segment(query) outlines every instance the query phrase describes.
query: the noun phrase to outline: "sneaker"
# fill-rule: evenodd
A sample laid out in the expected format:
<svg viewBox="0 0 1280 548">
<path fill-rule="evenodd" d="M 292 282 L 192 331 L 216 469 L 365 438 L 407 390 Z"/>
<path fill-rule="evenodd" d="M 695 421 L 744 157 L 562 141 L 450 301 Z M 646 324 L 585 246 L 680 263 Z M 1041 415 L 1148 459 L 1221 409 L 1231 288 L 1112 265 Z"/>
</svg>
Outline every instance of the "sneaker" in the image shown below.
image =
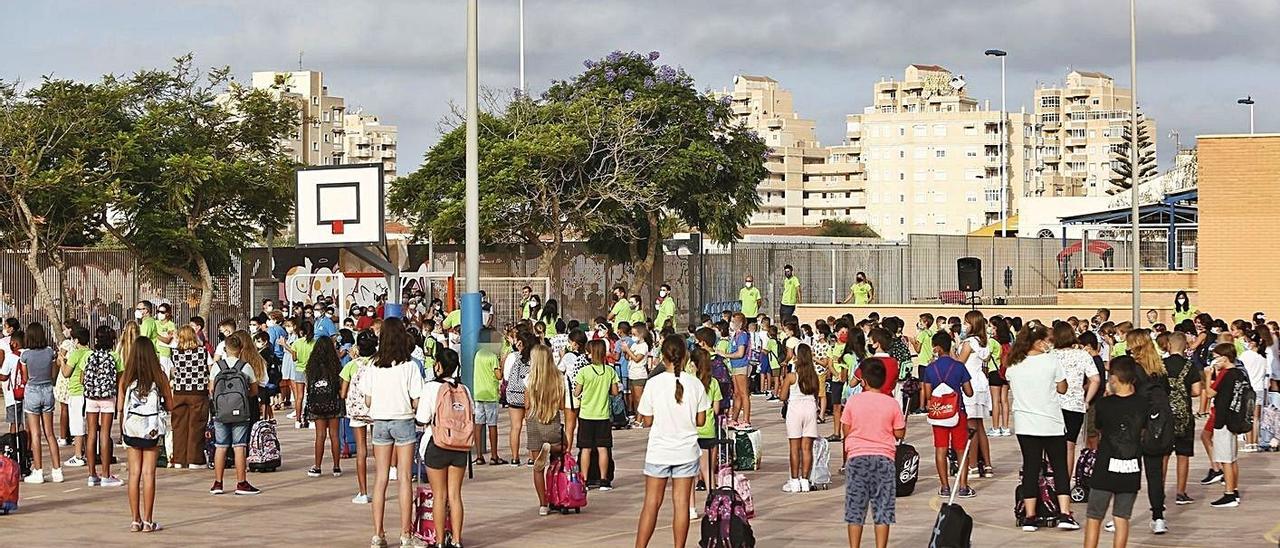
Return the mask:
<svg viewBox="0 0 1280 548">
<path fill-rule="evenodd" d="M 69 439 L 61 438 L 57 440 L 57 445 L 60 447 L 69 447 L 73 445 L 73 442 Z"/>
<path fill-rule="evenodd" d="M 1007 437 L 1012 436 L 1012 431 L 1008 428 L 1002 428 L 1001 431 L 1001 436 L 1003 437 Z"/>
<path fill-rule="evenodd" d="M 967 486 L 965 487 L 961 487 L 957 492 L 957 497 L 962 498 L 972 498 L 976 497 L 976 491 L 972 488 Z"/>
<path fill-rule="evenodd" d="M 30 484 L 39 484 L 44 483 L 44 475 L 42 469 L 37 469 L 32 471 L 29 475 L 25 477 L 23 481 Z"/>
<path fill-rule="evenodd" d="M 360 493 L 352 498 L 351 502 L 354 504 L 368 504 L 372 501 L 368 494 Z"/>
<path fill-rule="evenodd" d="M 701 478 L 696 482 L 695 491 L 706 491 L 707 487 L 706 483 Z"/>
<path fill-rule="evenodd" d="M 1176 496 L 1175 503 L 1178 505 L 1186 505 L 1194 503 L 1194 499 L 1193 499 L 1184 493 L 1178 493 Z"/>
<path fill-rule="evenodd" d="M 794 493 L 799 492 L 799 480 L 792 478 L 787 481 L 783 486 L 782 491 L 786 493 Z"/>
<path fill-rule="evenodd" d="M 396 481 L 398 476 L 397 470 L 398 469 L 394 466 L 390 468 L 389 473 L 389 480 L 394 481 Z"/>
<path fill-rule="evenodd" d="M 985 432 L 988 437 L 995 437 L 999 435 L 999 430 L 994 428 L 987 428 Z"/>
<path fill-rule="evenodd" d="M 842 441 L 842 439 L 839 434 L 834 434 L 826 438 L 828 442 L 837 442 Z"/>
<path fill-rule="evenodd" d="M 1216 470 L 1210 469 L 1205 478 L 1200 481 L 1200 485 L 1211 485 L 1223 481 L 1224 473 L 1220 470 Z"/>
<path fill-rule="evenodd" d="M 116 487 L 123 486 L 124 482 L 116 476 L 112 475 L 101 479 L 101 487 Z"/>
<path fill-rule="evenodd" d="M 691 521 L 699 519 L 698 518 L 697 512 L 695 508 L 691 506 L 689 509 L 689 518 Z"/>
<path fill-rule="evenodd" d="M 261 493 L 259 489 L 253 486 L 248 481 L 243 481 L 238 483 L 235 491 L 235 495 L 257 495 Z"/>
<path fill-rule="evenodd" d="M 189 464 L 187 469 L 206 469 L 210 467 L 206 464 Z"/>
<path fill-rule="evenodd" d="M 296 411 L 291 411 L 291 412 L 287 414 L 287 418 L 292 419 L 296 419 L 297 415 Z"/>
<path fill-rule="evenodd" d="M 317 478 L 321 476 L 321 472 L 319 467 L 314 466 L 307 470 L 306 475 L 312 478 Z"/>
<path fill-rule="evenodd" d="M 332 473 L 333 477 L 340 477 L 342 476 L 342 472 L 341 468 L 337 467 L 332 468 Z"/>
<path fill-rule="evenodd" d="M 210 494 L 215 495 L 220 495 L 224 493 L 223 484 L 221 481 L 215 481 L 209 490 Z"/>
<path fill-rule="evenodd" d="M 90 487 L 101 486 L 101 478 L 98 476 L 89 476 L 87 479 L 87 486 Z"/>
<path fill-rule="evenodd" d="M 599 488 L 600 491 L 610 491 L 614 489 L 614 487 L 610 484 L 612 483 L 606 483 L 602 482 Z"/>
<path fill-rule="evenodd" d="M 1080 526 L 1071 514 L 1060 514 L 1058 521 L 1057 528 L 1067 530 L 1079 530 Z"/>
<path fill-rule="evenodd" d="M 414 537 L 413 535 L 406 533 L 402 533 L 400 536 L 400 547 L 411 547 Z"/>
<path fill-rule="evenodd" d="M 939 496 L 942 497 L 949 498 L 951 494 L 951 490 L 949 486 L 944 486 L 939 489 Z"/>
<path fill-rule="evenodd" d="M 770 402 L 774 401 L 778 401 L 781 399 L 776 396 L 777 395 L 770 394 L 768 398 L 766 398 L 766 401 L 770 401 Z"/>
<path fill-rule="evenodd" d="M 1226 508 L 1237 507 L 1239 504 L 1239 499 L 1235 493 L 1225 493 L 1222 497 L 1210 503 L 1211 506 L 1217 508 Z"/>
<path fill-rule="evenodd" d="M 800 488 L 799 492 L 811 492 L 811 485 L 810 481 L 806 478 L 800 478 L 799 481 Z"/>
<path fill-rule="evenodd" d="M 538 513 L 539 516 L 547 516 L 549 513 L 549 507 L 544 505 L 545 506 L 539 506 Z"/>
<path fill-rule="evenodd" d="M 1034 532 L 1038 530 L 1038 525 L 1037 521 L 1035 517 L 1024 517 L 1021 521 L 1020 526 L 1023 532 Z"/>
<path fill-rule="evenodd" d="M 74 455 L 67 459 L 63 464 L 63 466 L 70 467 L 82 467 L 86 466 L 86 461 L 78 455 Z"/>
<path fill-rule="evenodd" d="M 1104 525 L 1104 530 L 1108 532 L 1115 533 L 1115 524 L 1114 520 L 1108 520 Z"/>
<path fill-rule="evenodd" d="M 64 479 L 63 473 L 61 468 L 53 468 L 51 471 L 51 481 L 54 483 L 63 483 Z"/>
<path fill-rule="evenodd" d="M 1165 519 L 1161 518 L 1162 519 L 1153 519 L 1151 522 L 1151 527 L 1153 534 L 1159 535 L 1164 534 L 1168 532 L 1167 523 Z"/>
<path fill-rule="evenodd" d="M 370 542 L 370 548 L 386 548 L 388 545 L 386 540 L 384 536 L 373 536 Z"/>
</svg>

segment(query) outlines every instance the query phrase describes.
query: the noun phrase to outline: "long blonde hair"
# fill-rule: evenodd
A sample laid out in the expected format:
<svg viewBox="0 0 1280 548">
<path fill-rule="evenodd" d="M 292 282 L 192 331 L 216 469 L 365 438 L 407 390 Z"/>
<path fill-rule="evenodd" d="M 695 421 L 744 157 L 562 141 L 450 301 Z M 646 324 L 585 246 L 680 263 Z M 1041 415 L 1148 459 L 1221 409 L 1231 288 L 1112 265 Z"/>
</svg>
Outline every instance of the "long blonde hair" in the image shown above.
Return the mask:
<svg viewBox="0 0 1280 548">
<path fill-rule="evenodd" d="M 563 376 L 554 364 L 550 348 L 540 344 L 532 347 L 530 354 L 530 370 L 527 380 L 527 402 L 529 415 L 542 424 L 550 424 L 564 405 L 565 397 L 565 384 Z"/>
<path fill-rule="evenodd" d="M 136 344 L 136 340 L 140 335 L 140 328 L 138 323 L 134 320 L 129 320 L 123 326 L 116 348 L 119 360 L 123 363 L 128 363 L 131 354 Z"/>
<path fill-rule="evenodd" d="M 254 372 L 255 378 L 262 380 L 267 378 L 265 361 L 257 350 L 256 346 L 248 332 L 244 330 L 238 330 L 231 335 L 231 338 L 235 338 L 240 343 L 241 349 L 236 357 L 240 360 L 249 364 Z"/>
<path fill-rule="evenodd" d="M 201 347 L 201 345 L 197 338 L 195 330 L 188 325 L 184 325 L 178 329 L 176 334 L 177 340 L 177 349 L 184 351 L 194 350 Z"/>
<path fill-rule="evenodd" d="M 1132 329 L 1125 336 L 1126 349 L 1148 376 L 1163 376 L 1167 374 L 1164 364 L 1150 336 L 1150 331 L 1146 329 Z"/>
</svg>

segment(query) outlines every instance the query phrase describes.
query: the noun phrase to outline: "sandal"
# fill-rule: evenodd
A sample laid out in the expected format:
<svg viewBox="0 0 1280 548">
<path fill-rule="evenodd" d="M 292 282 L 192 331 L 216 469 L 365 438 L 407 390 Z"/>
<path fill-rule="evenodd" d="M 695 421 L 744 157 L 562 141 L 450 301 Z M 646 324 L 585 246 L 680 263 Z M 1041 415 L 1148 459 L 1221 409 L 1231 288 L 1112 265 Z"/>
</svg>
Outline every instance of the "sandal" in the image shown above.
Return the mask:
<svg viewBox="0 0 1280 548">
<path fill-rule="evenodd" d="M 144 520 L 143 525 L 142 532 L 147 532 L 147 533 L 159 531 L 164 528 L 158 523 L 154 522 L 145 522 Z"/>
<path fill-rule="evenodd" d="M 485 465 L 487 464 L 486 459 L 482 456 L 473 459 L 472 464 L 475 465 Z"/>
<path fill-rule="evenodd" d="M 489 462 L 489 465 L 495 465 L 493 466 L 509 464 L 509 462 L 502 458 L 498 457 Z"/>
<path fill-rule="evenodd" d="M 130 527 L 130 532 L 141 532 L 143 527 L 143 523 L 138 521 L 132 521 Z"/>
</svg>

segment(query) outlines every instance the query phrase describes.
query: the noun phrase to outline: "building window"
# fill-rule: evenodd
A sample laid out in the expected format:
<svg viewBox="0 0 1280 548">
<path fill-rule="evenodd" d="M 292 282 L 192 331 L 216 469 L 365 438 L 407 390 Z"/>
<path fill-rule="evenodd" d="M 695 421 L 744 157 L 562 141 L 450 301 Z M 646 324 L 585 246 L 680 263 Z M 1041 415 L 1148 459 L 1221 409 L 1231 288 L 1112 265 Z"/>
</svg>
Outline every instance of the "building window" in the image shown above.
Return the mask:
<svg viewBox="0 0 1280 548">
<path fill-rule="evenodd" d="M 981 170 L 977 169 L 965 169 L 965 180 L 978 180 L 982 178 Z"/>
<path fill-rule="evenodd" d="M 322 136 L 323 140 L 323 142 L 328 143 L 330 143 L 330 135 L 326 133 Z"/>
<path fill-rule="evenodd" d="M 924 216 L 916 216 L 913 220 L 914 226 L 921 227 L 925 225 L 925 220 Z"/>
<path fill-rule="evenodd" d="M 913 126 L 913 136 L 918 137 L 923 137 L 927 135 L 927 126 L 922 124 L 918 124 Z"/>
<path fill-rule="evenodd" d="M 946 156 L 946 152 L 945 148 L 939 148 L 935 150 L 935 158 L 945 158 Z"/>
<path fill-rule="evenodd" d="M 978 157 L 979 149 L 976 147 L 968 147 L 965 151 L 966 157 L 974 158 Z"/>
<path fill-rule="evenodd" d="M 1041 108 L 1058 108 L 1060 105 L 1060 96 L 1054 95 L 1047 95 L 1041 97 Z"/>
<path fill-rule="evenodd" d="M 325 111 L 323 112 L 322 113 L 322 121 L 324 122 L 328 122 L 331 120 L 329 111 Z"/>
<path fill-rule="evenodd" d="M 1000 199 L 999 194 L 1000 194 L 998 189 L 985 189 L 984 193 L 987 202 L 999 202 Z"/>
<path fill-rule="evenodd" d="M 1059 114 L 1055 112 L 1056 113 L 1047 113 L 1041 114 L 1040 119 L 1041 123 L 1046 124 L 1059 122 Z"/>
<path fill-rule="evenodd" d="M 947 224 L 947 220 L 946 216 L 938 213 L 935 217 L 935 225 L 943 225 Z"/>
<path fill-rule="evenodd" d="M 977 194 L 971 191 L 970 192 L 966 192 L 965 196 L 966 202 L 970 203 L 974 203 L 978 202 Z"/>
<path fill-rule="evenodd" d="M 942 137 L 946 136 L 947 131 L 946 130 L 946 125 L 942 124 L 935 124 L 933 127 L 933 135 L 935 136 Z"/>
<path fill-rule="evenodd" d="M 311 146 L 312 144 L 312 151 L 319 151 L 319 142 L 316 141 L 312 141 Z"/>
<path fill-rule="evenodd" d="M 964 129 L 964 134 L 967 136 L 975 136 L 979 134 L 975 125 L 967 125 Z"/>
<path fill-rule="evenodd" d="M 311 98 L 313 107 L 314 106 L 319 106 L 320 102 L 320 100 L 318 96 L 312 96 Z"/>
</svg>

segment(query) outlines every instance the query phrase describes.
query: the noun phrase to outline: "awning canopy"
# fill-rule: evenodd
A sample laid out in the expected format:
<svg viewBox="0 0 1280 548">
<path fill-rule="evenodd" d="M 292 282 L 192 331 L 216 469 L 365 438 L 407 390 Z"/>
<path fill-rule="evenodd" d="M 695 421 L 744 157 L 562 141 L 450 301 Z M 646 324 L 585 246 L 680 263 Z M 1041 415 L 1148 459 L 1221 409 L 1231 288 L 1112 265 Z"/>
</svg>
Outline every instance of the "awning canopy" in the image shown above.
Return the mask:
<svg viewBox="0 0 1280 548">
<path fill-rule="evenodd" d="M 1150 227 L 1165 227 L 1171 225 L 1194 225 L 1198 223 L 1198 210 L 1196 206 L 1156 203 L 1139 206 L 1139 225 Z M 1128 226 L 1132 224 L 1131 207 L 1125 206 L 1097 212 L 1064 217 L 1060 220 L 1063 224 L 1078 225 L 1101 225 Z"/>
<path fill-rule="evenodd" d="M 1113 249 L 1111 245 L 1103 241 L 1097 240 L 1090 240 L 1088 243 L 1088 252 L 1100 256 L 1102 256 Z M 1080 252 L 1083 246 L 1081 241 L 1077 241 L 1065 247 L 1057 256 L 1057 260 L 1061 262 L 1072 255 Z"/>
<path fill-rule="evenodd" d="M 1000 235 L 1001 227 L 1001 222 L 997 221 L 996 222 L 971 232 L 969 236 L 992 237 Z M 1018 215 L 1014 215 L 1007 218 L 1005 222 L 1008 234 L 1016 234 L 1018 230 Z"/>
</svg>

